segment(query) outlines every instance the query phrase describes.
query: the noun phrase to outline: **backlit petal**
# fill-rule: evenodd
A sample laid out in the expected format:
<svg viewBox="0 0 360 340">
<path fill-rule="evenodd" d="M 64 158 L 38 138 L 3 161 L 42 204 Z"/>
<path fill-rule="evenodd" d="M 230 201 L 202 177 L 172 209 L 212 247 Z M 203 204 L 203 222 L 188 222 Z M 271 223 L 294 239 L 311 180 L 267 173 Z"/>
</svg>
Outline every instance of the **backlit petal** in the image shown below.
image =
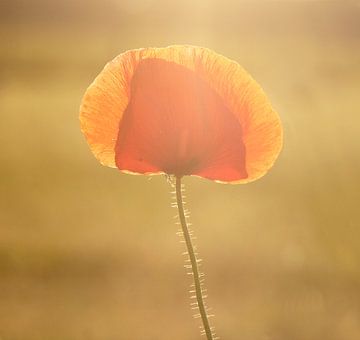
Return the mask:
<svg viewBox="0 0 360 340">
<path fill-rule="evenodd" d="M 242 183 L 254 180 L 262 176 L 271 167 L 280 151 L 282 143 L 282 130 L 280 121 L 259 85 L 236 63 L 205 48 L 189 46 L 172 46 L 165 48 L 152 48 L 129 51 L 119 56 L 107 65 L 87 91 L 82 104 L 80 117 L 82 129 L 94 154 L 102 164 L 137 173 L 166 173 L 180 175 L 194 175 L 225 182 Z"/>
</svg>

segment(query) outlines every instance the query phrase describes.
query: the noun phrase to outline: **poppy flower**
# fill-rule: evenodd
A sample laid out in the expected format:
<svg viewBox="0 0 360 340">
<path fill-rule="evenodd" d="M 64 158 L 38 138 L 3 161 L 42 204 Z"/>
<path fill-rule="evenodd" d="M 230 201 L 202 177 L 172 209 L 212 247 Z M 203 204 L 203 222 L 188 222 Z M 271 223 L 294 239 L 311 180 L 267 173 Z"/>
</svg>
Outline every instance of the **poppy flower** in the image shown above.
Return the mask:
<svg viewBox="0 0 360 340">
<path fill-rule="evenodd" d="M 178 177 L 193 175 L 221 182 L 244 183 L 252 181 L 264 175 L 273 164 L 279 153 L 282 145 L 282 127 L 278 116 L 261 88 L 249 74 L 238 64 L 208 49 L 200 47 L 178 45 L 164 48 L 147 48 L 127 51 L 108 63 L 87 90 L 84 96 L 80 111 L 81 128 L 94 155 L 104 165 L 116 168 L 124 172 L 140 174 L 160 174 L 164 173 Z"/>
</svg>

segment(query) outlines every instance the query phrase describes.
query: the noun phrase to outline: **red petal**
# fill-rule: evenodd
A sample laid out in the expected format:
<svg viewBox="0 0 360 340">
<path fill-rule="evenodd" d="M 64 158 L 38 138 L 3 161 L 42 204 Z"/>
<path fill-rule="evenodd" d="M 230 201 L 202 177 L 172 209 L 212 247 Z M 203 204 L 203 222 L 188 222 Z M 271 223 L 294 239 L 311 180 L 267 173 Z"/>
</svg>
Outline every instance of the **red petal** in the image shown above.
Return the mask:
<svg viewBox="0 0 360 340">
<path fill-rule="evenodd" d="M 207 83 L 194 72 L 180 65 L 160 59 L 149 58 L 140 62 L 133 76 L 131 84 L 131 99 L 120 124 L 117 145 L 115 151 L 117 168 L 142 173 L 160 171 L 181 176 L 195 174 L 206 177 L 228 181 L 247 177 L 245 166 L 245 152 L 242 140 L 242 130 L 239 122 L 233 114 L 227 109 L 223 100 Z"/>
</svg>

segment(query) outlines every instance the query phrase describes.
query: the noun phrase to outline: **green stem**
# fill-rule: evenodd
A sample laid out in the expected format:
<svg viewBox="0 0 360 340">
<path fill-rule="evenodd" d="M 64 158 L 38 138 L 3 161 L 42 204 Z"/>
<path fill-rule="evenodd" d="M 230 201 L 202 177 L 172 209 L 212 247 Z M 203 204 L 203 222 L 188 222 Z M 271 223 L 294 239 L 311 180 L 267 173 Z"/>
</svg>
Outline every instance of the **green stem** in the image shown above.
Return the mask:
<svg viewBox="0 0 360 340">
<path fill-rule="evenodd" d="M 198 262 L 195 255 L 194 250 L 188 228 L 184 211 L 182 194 L 181 189 L 181 177 L 176 177 L 176 196 L 179 215 L 181 225 L 183 234 L 187 248 L 191 264 L 192 272 L 194 280 L 195 290 L 196 295 L 197 303 L 202 321 L 207 340 L 213 340 L 213 335 L 209 323 L 205 305 L 204 300 L 200 279 L 200 275 L 198 266 Z"/>
</svg>

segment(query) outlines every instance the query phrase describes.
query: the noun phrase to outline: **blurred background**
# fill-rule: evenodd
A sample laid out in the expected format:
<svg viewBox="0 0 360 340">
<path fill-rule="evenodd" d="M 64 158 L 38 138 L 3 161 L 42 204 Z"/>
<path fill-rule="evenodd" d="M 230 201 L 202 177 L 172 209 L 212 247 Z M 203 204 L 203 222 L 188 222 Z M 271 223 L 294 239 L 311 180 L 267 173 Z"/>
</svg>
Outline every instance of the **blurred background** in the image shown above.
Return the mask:
<svg viewBox="0 0 360 340">
<path fill-rule="evenodd" d="M 51 1 L 41 0 L 0 0 L 0 340 L 135 340 L 200 339 L 197 321 L 190 316 L 188 288 L 191 282 L 183 267 L 183 245 L 179 242 L 173 217 L 176 211 L 170 207 L 170 188 L 164 177 L 130 176 L 100 165 L 92 155 L 79 129 L 78 108 L 85 89 L 108 61 L 127 49 L 185 43 L 208 47 L 239 62 L 262 85 L 282 119 L 285 131 L 284 150 L 270 173 L 255 183 L 239 186 L 223 185 L 196 178 L 186 178 L 188 202 L 206 277 L 210 305 L 216 316 L 212 322 L 223 340 L 360 340 L 360 6 L 358 1 L 263 1 L 75 0 Z"/>
</svg>

